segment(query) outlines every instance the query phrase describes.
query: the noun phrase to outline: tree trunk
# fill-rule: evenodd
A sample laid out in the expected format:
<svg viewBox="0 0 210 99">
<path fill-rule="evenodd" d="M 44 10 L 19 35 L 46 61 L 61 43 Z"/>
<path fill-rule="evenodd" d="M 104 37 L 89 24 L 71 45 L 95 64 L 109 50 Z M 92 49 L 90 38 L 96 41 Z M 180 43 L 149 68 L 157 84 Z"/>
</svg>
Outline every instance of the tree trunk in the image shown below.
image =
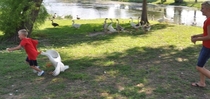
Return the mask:
<svg viewBox="0 0 210 99">
<path fill-rule="evenodd" d="M 197 3 L 197 0 L 195 0 L 195 3 Z"/>
<path fill-rule="evenodd" d="M 32 33 L 33 27 L 39 13 L 40 8 L 43 1 L 44 0 L 33 0 L 33 1 L 35 4 L 35 9 L 32 10 L 30 15 L 31 15 L 29 20 L 23 23 L 22 26 L 26 27 L 24 28 L 28 30 L 29 34 L 28 36 L 30 37 L 31 33 Z"/>
<path fill-rule="evenodd" d="M 147 0 L 143 0 L 142 13 L 141 18 L 141 22 L 140 20 L 141 25 L 149 24 L 148 18 L 147 15 Z"/>
<path fill-rule="evenodd" d="M 32 0 L 33 3 L 34 1 L 35 8 L 31 9 L 30 7 L 26 6 L 25 6 L 23 10 L 22 15 L 29 10 L 31 10 L 30 16 L 27 16 L 30 18 L 26 18 L 29 20 L 22 21 L 20 25 L 18 25 L 20 26 L 16 28 L 16 32 L 18 32 L 20 29 L 24 29 L 28 30 L 28 36 L 29 38 L 32 32 L 33 28 L 33 27 L 39 13 L 40 8 L 43 1 L 44 0 Z M 19 41 L 19 39 L 17 35 L 17 33 L 15 35 L 9 39 L 9 40 L 16 41 L 14 42 Z"/>
<path fill-rule="evenodd" d="M 175 0 L 175 3 L 182 3 L 184 1 L 182 0 Z"/>
</svg>

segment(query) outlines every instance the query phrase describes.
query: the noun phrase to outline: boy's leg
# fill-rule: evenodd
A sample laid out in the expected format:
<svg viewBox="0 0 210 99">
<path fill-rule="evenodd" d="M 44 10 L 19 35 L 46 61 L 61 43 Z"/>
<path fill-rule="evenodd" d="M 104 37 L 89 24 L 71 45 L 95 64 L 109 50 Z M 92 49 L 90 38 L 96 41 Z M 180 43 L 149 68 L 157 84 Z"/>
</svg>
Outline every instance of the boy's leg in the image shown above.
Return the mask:
<svg viewBox="0 0 210 99">
<path fill-rule="evenodd" d="M 38 68 L 36 67 L 38 66 L 30 66 L 31 68 L 39 72 L 43 71 L 42 70 Z"/>
<path fill-rule="evenodd" d="M 27 56 L 25 61 L 27 65 L 28 63 L 29 65 L 29 60 Z"/>
<path fill-rule="evenodd" d="M 38 72 L 39 73 L 36 75 L 41 76 L 44 74 L 44 71 L 38 68 L 37 67 L 37 61 L 35 60 L 29 60 L 30 67 Z"/>
<path fill-rule="evenodd" d="M 35 67 L 39 69 L 39 67 L 37 63 L 38 62 L 32 62 L 34 61 L 30 62 L 31 61 L 27 58 L 29 57 L 26 57 L 26 60 L 25 60 L 27 64 L 31 66 L 31 65 L 35 65 Z M 34 73 L 37 73 L 38 71 L 32 67 L 30 68 L 32 68 Z"/>
<path fill-rule="evenodd" d="M 38 72 L 42 71 L 38 68 L 37 67 L 38 64 L 36 60 L 28 60 L 30 67 Z"/>
</svg>

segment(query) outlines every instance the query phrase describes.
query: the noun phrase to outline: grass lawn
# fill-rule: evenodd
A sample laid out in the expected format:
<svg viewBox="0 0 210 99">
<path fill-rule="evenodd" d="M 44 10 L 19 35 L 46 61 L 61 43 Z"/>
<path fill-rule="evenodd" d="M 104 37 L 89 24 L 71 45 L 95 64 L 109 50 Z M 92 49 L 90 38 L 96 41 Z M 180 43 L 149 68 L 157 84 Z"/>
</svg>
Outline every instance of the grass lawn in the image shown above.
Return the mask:
<svg viewBox="0 0 210 99">
<path fill-rule="evenodd" d="M 43 77 L 37 77 L 32 71 L 24 62 L 26 56 L 24 50 L 20 50 L 9 53 L 5 51 L 6 48 L 15 46 L 14 44 L 6 43 L 1 43 L 0 50 L 0 71 L 0 99 L 81 99 L 208 99 L 210 96 L 209 86 L 205 88 L 196 88 L 191 86 L 190 83 L 198 81 L 198 74 L 195 69 L 198 53 L 201 47 L 201 43 L 199 42 L 195 45 L 190 42 L 190 36 L 202 32 L 202 27 L 196 27 L 168 24 L 160 24 L 155 22 L 151 22 L 152 27 L 150 31 L 145 33 L 141 30 L 136 31 L 136 30 L 129 28 L 128 20 L 121 20 L 122 25 L 126 28 L 127 32 L 123 33 L 117 33 L 101 35 L 90 37 L 89 33 L 96 33 L 102 30 L 103 19 L 97 19 L 93 20 L 76 20 L 76 23 L 81 23 L 82 25 L 80 29 L 75 29 L 71 27 L 71 20 L 54 20 L 61 25 L 55 28 L 51 26 L 51 22 L 49 20 L 41 27 L 33 32 L 32 37 L 40 41 L 38 49 L 40 50 L 53 49 L 57 50 L 61 55 L 63 63 L 70 66 L 68 70 L 55 77 L 46 73 Z M 44 65 L 48 62 L 48 57 L 40 55 L 38 58 L 39 66 L 47 72 L 52 71 L 54 68 L 48 68 Z M 210 84 L 210 80 L 207 80 L 207 85 Z"/>
</svg>

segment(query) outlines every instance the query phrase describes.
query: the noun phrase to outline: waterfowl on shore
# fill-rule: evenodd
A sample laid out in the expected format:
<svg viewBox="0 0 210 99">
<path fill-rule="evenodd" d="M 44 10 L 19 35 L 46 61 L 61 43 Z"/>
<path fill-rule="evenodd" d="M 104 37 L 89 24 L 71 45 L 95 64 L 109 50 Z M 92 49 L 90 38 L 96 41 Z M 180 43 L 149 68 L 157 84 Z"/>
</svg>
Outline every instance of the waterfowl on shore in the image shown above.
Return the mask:
<svg viewBox="0 0 210 99">
<path fill-rule="evenodd" d="M 80 20 L 80 18 L 77 14 L 77 20 Z"/>
<path fill-rule="evenodd" d="M 130 22 L 129 20 L 131 27 L 132 27 L 136 29 L 137 29 L 141 26 L 139 25 L 140 26 L 136 26 L 138 25 L 133 22 L 133 18 L 131 16 L 130 18 Z"/>
<path fill-rule="evenodd" d="M 160 23 L 166 22 L 167 23 L 171 21 L 172 19 L 173 18 L 168 18 L 164 16 L 156 21 L 158 21 Z"/>
<path fill-rule="evenodd" d="M 52 26 L 57 27 L 55 26 L 59 26 L 59 24 L 58 23 L 54 23 L 52 19 L 51 22 L 52 20 Z"/>
<path fill-rule="evenodd" d="M 196 26 L 197 24 L 196 20 L 195 22 L 194 20 L 191 24 L 191 26 Z"/>
<path fill-rule="evenodd" d="M 120 19 L 116 19 L 117 23 L 116 24 L 116 28 L 119 34 L 120 31 L 124 31 L 124 28 L 120 25 L 119 20 Z"/>
<path fill-rule="evenodd" d="M 108 26 L 107 22 L 108 18 L 105 18 L 103 26 L 103 27 L 105 34 L 108 30 L 107 31 Z"/>
<path fill-rule="evenodd" d="M 75 22 L 76 21 L 72 20 L 72 27 L 79 29 L 81 25 L 82 24 L 75 24 Z"/>
<path fill-rule="evenodd" d="M 143 24 L 142 29 L 144 31 L 150 31 L 151 27 L 149 23 L 148 23 L 144 25 Z"/>
<path fill-rule="evenodd" d="M 107 30 L 108 28 L 109 32 L 112 32 L 110 33 L 115 32 L 116 32 L 116 28 L 115 30 L 112 25 L 113 24 L 113 20 L 111 19 L 110 18 L 111 22 L 110 25 L 109 23 Z"/>
<path fill-rule="evenodd" d="M 55 12 L 54 15 L 53 14 L 52 19 L 55 19 L 57 16 Z"/>
<path fill-rule="evenodd" d="M 140 23 L 140 17 L 138 17 L 138 23 L 136 25 L 138 28 L 141 24 Z"/>
</svg>

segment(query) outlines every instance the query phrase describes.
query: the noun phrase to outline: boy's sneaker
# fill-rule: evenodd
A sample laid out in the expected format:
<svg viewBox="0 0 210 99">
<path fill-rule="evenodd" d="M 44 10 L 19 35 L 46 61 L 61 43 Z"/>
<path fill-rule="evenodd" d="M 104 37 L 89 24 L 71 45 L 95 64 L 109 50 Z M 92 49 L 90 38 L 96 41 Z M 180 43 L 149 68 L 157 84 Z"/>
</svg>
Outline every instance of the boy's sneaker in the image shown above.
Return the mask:
<svg viewBox="0 0 210 99">
<path fill-rule="evenodd" d="M 42 72 L 38 72 L 38 74 L 36 75 L 41 76 L 44 74 L 44 71 L 40 71 Z"/>
<path fill-rule="evenodd" d="M 33 73 L 37 73 L 37 71 L 33 69 Z M 38 68 L 39 68 L 39 66 L 35 66 Z"/>
</svg>

